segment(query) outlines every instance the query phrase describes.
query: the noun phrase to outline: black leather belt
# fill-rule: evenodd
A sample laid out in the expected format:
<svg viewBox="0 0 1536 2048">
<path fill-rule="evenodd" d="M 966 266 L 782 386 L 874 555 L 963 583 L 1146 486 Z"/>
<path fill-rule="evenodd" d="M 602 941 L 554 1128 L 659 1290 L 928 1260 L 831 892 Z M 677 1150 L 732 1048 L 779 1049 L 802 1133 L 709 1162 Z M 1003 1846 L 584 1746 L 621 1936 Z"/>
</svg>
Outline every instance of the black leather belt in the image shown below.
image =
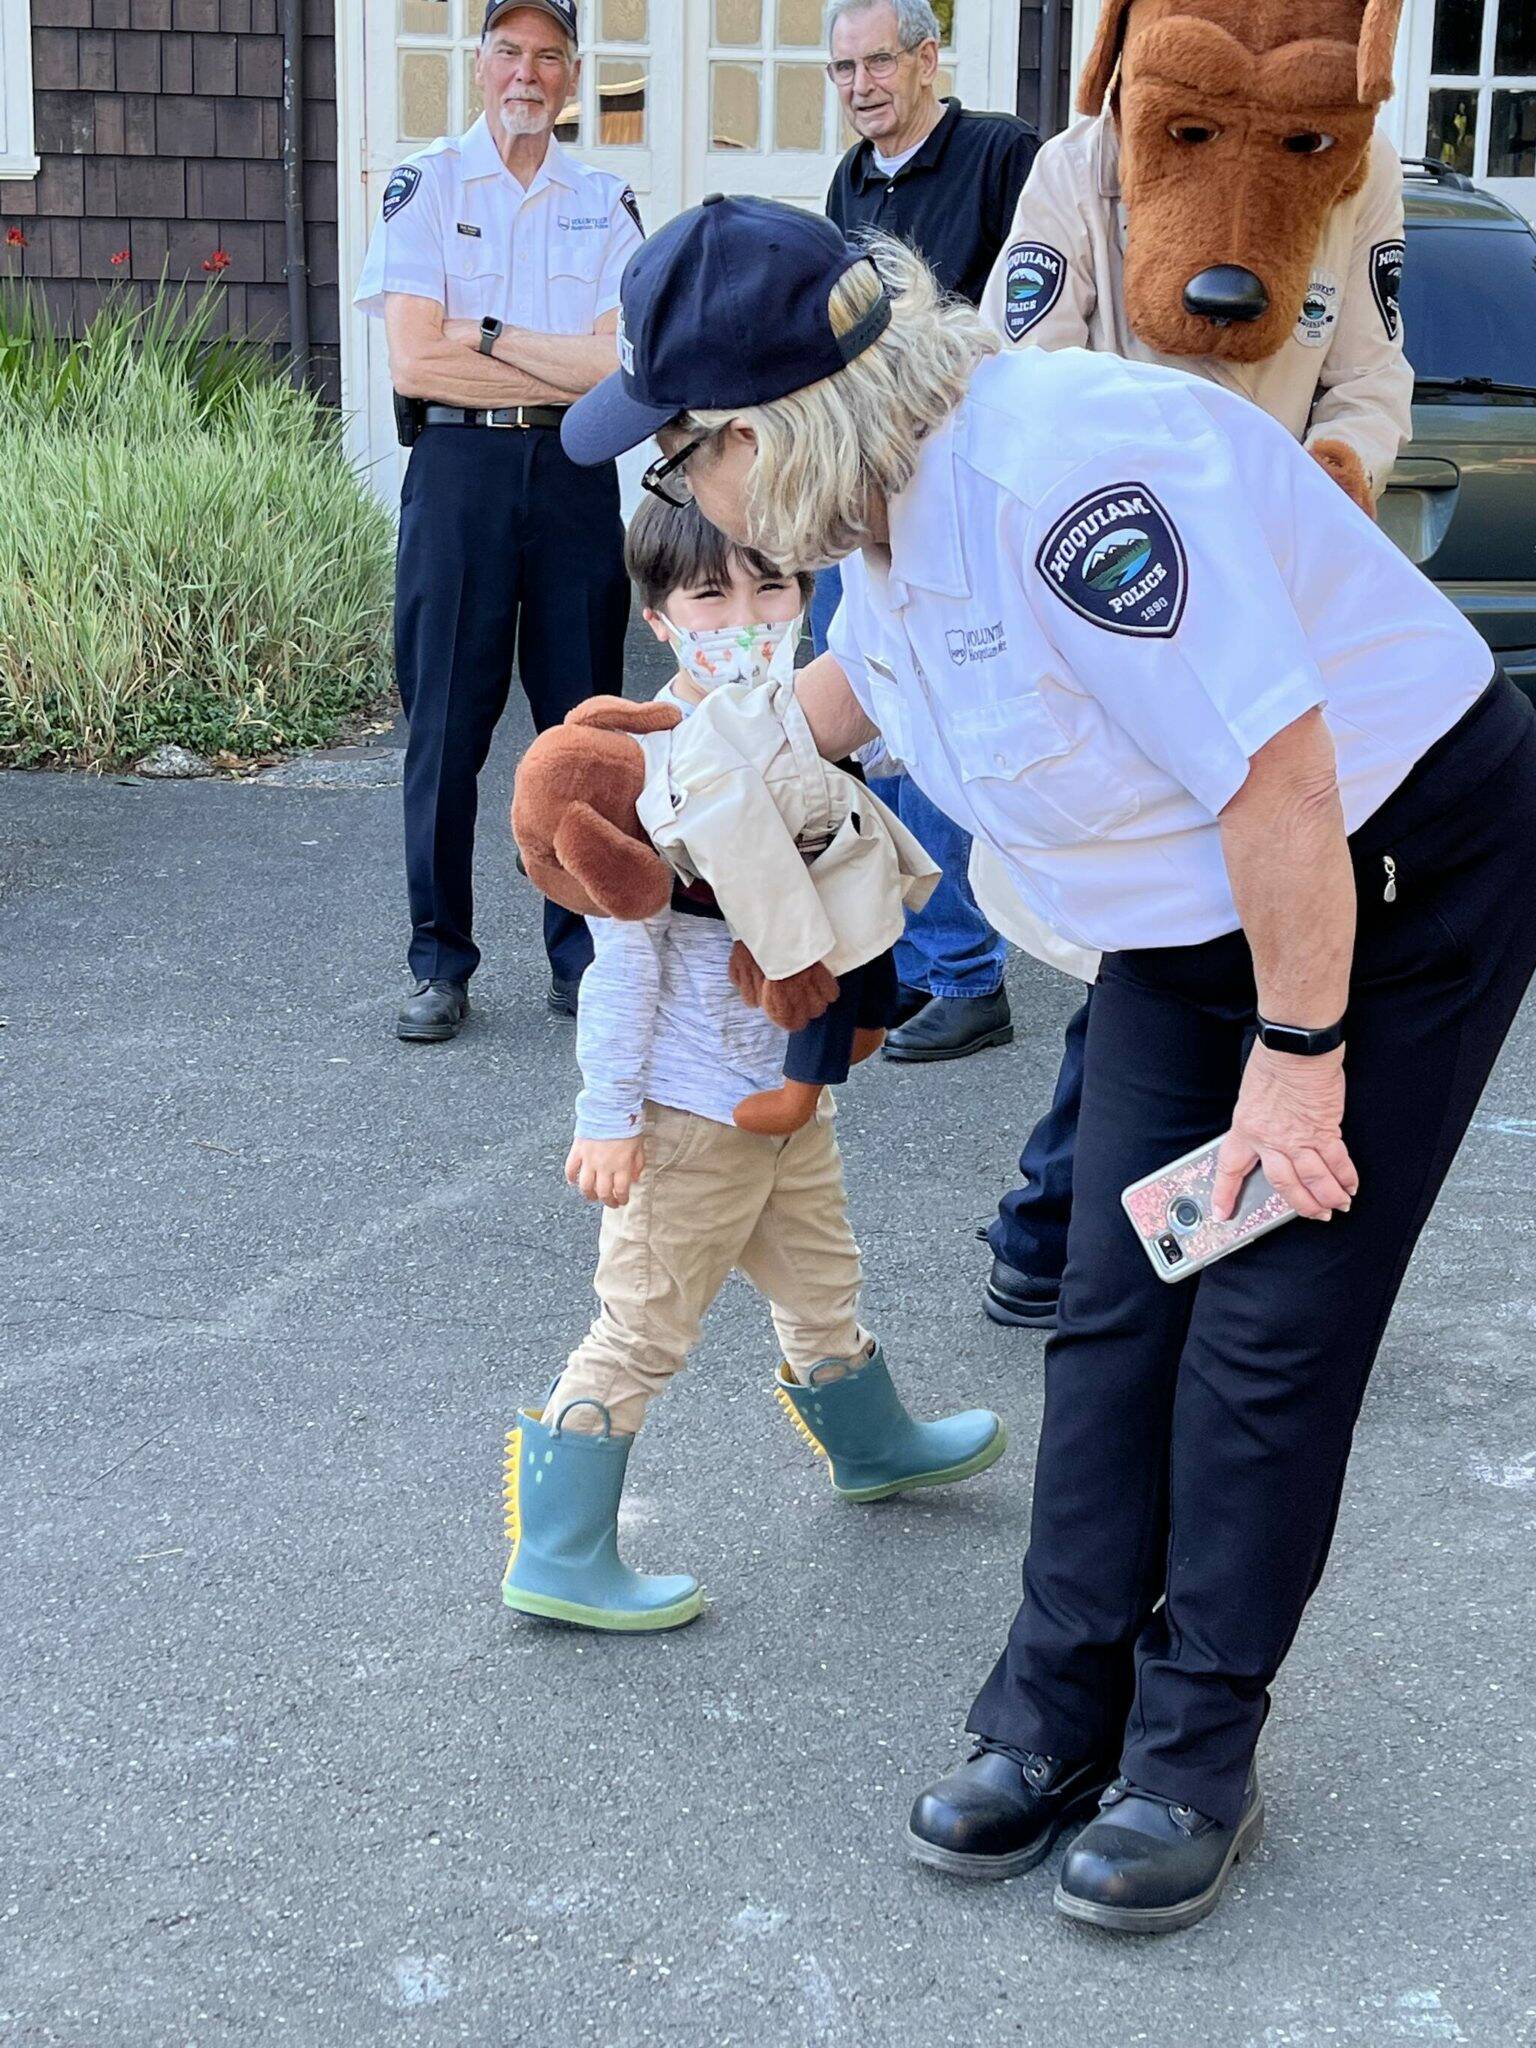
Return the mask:
<svg viewBox="0 0 1536 2048">
<path fill-rule="evenodd" d="M 505 429 L 558 429 L 568 408 L 554 405 L 523 405 L 486 411 L 428 403 L 425 408 L 426 425 L 485 427 Z"/>
</svg>

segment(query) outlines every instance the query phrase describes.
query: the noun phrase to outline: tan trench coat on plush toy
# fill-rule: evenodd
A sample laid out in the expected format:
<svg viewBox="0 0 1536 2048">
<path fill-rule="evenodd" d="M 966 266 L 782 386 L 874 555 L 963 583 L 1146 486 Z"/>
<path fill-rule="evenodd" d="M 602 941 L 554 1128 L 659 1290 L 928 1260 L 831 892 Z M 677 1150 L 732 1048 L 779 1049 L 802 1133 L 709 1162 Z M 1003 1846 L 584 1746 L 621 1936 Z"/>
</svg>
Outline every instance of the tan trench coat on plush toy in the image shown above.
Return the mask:
<svg viewBox="0 0 1536 2048">
<path fill-rule="evenodd" d="M 1249 397 L 1298 437 L 1363 510 L 1371 513 L 1411 425 L 1412 382 L 1397 304 L 1403 249 L 1401 169 L 1391 145 L 1374 130 L 1377 106 L 1392 93 L 1392 57 L 1400 0 L 1106 0 L 1079 88 L 1083 118 L 1042 146 L 982 302 L 982 311 L 1012 345 L 1085 346 L 1206 376 Z M 1097 965 L 1024 919 L 1005 873 L 979 848 L 971 877 L 981 907 L 1012 940 L 1053 964 L 1091 980 Z"/>
</svg>

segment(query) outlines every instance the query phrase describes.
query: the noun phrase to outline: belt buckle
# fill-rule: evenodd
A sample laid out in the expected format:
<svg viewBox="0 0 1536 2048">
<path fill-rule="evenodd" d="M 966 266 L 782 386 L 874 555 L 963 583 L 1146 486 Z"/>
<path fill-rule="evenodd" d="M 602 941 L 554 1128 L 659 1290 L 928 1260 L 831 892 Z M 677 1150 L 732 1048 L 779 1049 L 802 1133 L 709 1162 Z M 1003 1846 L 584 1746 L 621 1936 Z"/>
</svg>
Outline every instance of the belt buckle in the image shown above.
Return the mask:
<svg viewBox="0 0 1536 2048">
<path fill-rule="evenodd" d="M 492 417 L 490 423 L 500 430 L 516 430 L 529 431 L 531 424 L 524 416 L 525 409 L 523 405 L 519 404 L 513 407 L 501 409 L 512 412 L 513 417 L 505 420 L 498 420 Z"/>
</svg>

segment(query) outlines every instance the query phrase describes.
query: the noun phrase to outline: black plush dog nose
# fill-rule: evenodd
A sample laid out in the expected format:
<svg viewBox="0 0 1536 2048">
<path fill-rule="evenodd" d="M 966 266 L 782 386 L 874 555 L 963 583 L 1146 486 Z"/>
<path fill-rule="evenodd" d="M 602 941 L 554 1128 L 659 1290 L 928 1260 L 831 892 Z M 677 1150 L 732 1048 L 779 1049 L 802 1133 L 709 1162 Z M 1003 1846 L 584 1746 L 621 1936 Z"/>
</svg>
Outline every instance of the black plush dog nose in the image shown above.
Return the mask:
<svg viewBox="0 0 1536 2048">
<path fill-rule="evenodd" d="M 1218 325 L 1257 320 L 1267 311 L 1270 303 L 1268 292 L 1260 279 L 1246 268 L 1235 265 L 1219 265 L 1200 271 L 1185 284 L 1182 296 L 1185 310 L 1195 316 L 1207 319 Z"/>
</svg>

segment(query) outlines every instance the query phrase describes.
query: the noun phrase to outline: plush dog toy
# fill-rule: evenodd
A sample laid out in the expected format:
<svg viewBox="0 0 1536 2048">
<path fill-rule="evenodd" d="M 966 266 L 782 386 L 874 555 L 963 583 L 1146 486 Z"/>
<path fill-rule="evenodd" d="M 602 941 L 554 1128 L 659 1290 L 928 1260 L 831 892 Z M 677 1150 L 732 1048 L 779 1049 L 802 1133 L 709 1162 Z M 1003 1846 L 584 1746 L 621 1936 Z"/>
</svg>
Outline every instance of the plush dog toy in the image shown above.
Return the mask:
<svg viewBox="0 0 1536 2048">
<path fill-rule="evenodd" d="M 636 921 L 659 914 L 679 884 L 711 893 L 734 936 L 730 975 L 741 997 L 791 1034 L 806 1032 L 837 1002 L 845 980 L 882 956 L 901 932 L 903 903 L 925 901 L 938 873 L 918 843 L 862 785 L 819 758 L 789 686 L 782 690 L 726 687 L 713 692 L 685 725 L 676 706 L 594 697 L 529 747 L 516 776 L 511 824 L 527 873 L 545 895 L 575 913 Z M 738 1125 L 762 1133 L 788 1134 L 814 1115 L 822 1083 L 786 1079 L 782 1089 L 747 1098 L 735 1111 Z M 876 1049 L 885 1033 L 852 1013 L 854 989 L 816 1047 L 831 1080 Z"/>
</svg>

